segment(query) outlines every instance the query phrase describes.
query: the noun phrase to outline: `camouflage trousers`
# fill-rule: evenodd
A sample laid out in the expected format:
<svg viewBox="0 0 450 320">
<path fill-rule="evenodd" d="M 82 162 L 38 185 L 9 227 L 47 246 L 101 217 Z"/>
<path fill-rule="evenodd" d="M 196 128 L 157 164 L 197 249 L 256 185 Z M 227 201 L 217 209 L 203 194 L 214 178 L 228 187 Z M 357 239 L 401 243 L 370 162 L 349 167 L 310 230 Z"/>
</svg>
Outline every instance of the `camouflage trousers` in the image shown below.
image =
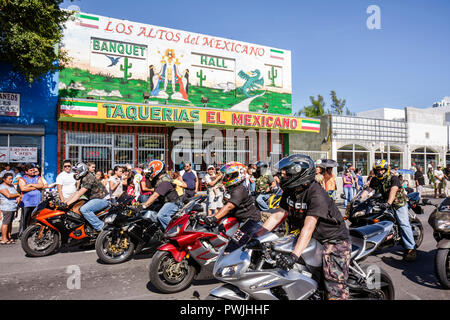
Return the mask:
<svg viewBox="0 0 450 320">
<path fill-rule="evenodd" d="M 349 300 L 349 289 L 347 285 L 347 281 L 349 273 L 349 268 L 351 252 L 351 241 L 338 241 L 336 242 L 326 242 L 323 247 L 324 250 L 323 255 L 323 266 L 324 282 L 328 300 Z"/>
</svg>

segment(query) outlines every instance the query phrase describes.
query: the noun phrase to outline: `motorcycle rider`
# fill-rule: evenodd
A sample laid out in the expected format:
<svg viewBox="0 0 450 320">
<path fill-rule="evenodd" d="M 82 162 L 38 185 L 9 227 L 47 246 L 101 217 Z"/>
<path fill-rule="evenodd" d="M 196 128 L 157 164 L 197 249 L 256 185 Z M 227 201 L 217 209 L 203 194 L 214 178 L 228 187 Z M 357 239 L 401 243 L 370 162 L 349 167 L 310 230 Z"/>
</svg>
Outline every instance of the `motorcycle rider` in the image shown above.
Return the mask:
<svg viewBox="0 0 450 320">
<path fill-rule="evenodd" d="M 80 188 L 69 198 L 63 202 L 68 206 L 69 206 L 78 200 L 84 195 L 89 199 L 80 209 L 80 211 L 84 217 L 97 232 L 100 232 L 104 226 L 104 223 L 94 214 L 104 209 L 110 205 L 108 200 L 104 199 L 108 193 L 104 185 L 96 178 L 94 173 L 90 171 L 88 166 L 82 162 L 78 162 L 73 168 L 75 180 L 80 181 Z"/>
<path fill-rule="evenodd" d="M 170 221 L 172 216 L 182 207 L 182 203 L 175 186 L 166 171 L 166 166 L 164 162 L 159 160 L 154 160 L 149 163 L 148 168 L 149 171 L 146 176 L 150 179 L 151 184 L 151 188 L 154 188 L 154 192 L 143 205 L 141 209 L 145 210 L 156 203 L 157 200 L 164 203 L 159 211 L 150 210 L 151 212 L 151 219 L 155 222 L 159 222 L 163 229 L 165 230 Z"/>
<path fill-rule="evenodd" d="M 258 161 L 256 164 L 256 170 L 253 176 L 256 178 L 255 187 L 255 192 L 257 195 L 256 202 L 262 211 L 268 210 L 269 208 L 267 201 L 270 197 L 271 191 L 277 187 L 274 177 L 270 174 L 269 165 L 266 161 Z"/>
<path fill-rule="evenodd" d="M 407 202 L 407 198 L 402 188 L 402 185 L 398 177 L 393 175 L 389 171 L 389 164 L 384 160 L 377 160 L 373 167 L 374 175 L 369 185 L 369 190 L 364 191 L 361 197 L 363 198 L 367 196 L 369 192 L 374 191 L 381 194 L 386 202 L 381 204 L 384 209 L 392 209 L 395 213 L 398 222 L 400 227 L 403 244 L 406 249 L 404 257 L 405 261 L 414 261 L 416 258 L 416 247 L 411 225 L 409 219 Z"/>
<path fill-rule="evenodd" d="M 292 253 L 279 255 L 278 262 L 282 268 L 289 269 L 296 263 L 309 243 L 312 237 L 323 245 L 323 270 L 325 287 L 328 300 L 345 300 L 349 298 L 349 290 L 347 284 L 351 252 L 351 245 L 349 231 L 338 208 L 326 192 L 315 179 L 316 172 L 315 163 L 308 155 L 296 154 L 284 158 L 275 166 L 274 170 L 281 174 L 280 185 L 283 193 L 280 203 L 280 208 L 275 211 L 263 225 L 264 229 L 271 231 L 288 216 L 292 223 L 300 229 L 299 237 Z"/>
<path fill-rule="evenodd" d="M 261 213 L 256 207 L 253 199 L 249 194 L 246 187 L 243 185 L 246 177 L 246 168 L 242 163 L 236 162 L 229 162 L 223 166 L 220 170 L 223 176 L 222 180 L 225 187 L 226 188 L 224 196 L 225 204 L 218 212 L 211 216 L 205 218 L 206 223 L 213 227 L 217 225 L 217 221 L 226 216 L 231 215 L 237 218 L 240 222 L 249 219 L 255 222 L 261 221 Z"/>
</svg>

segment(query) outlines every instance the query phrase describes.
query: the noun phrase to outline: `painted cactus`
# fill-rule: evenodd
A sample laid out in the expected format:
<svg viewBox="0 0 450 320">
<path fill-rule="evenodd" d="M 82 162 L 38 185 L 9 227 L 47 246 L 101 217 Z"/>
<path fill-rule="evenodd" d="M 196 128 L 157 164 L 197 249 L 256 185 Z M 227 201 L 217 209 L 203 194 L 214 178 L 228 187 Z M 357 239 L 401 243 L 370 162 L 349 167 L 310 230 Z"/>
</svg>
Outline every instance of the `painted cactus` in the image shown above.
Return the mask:
<svg viewBox="0 0 450 320">
<path fill-rule="evenodd" d="M 271 71 L 268 71 L 268 76 L 269 80 L 273 81 L 272 82 L 271 86 L 275 87 L 275 80 L 277 77 L 277 71 L 273 65 L 271 68 Z"/>
<path fill-rule="evenodd" d="M 132 72 L 128 73 L 128 70 L 132 68 L 132 63 L 128 64 L 128 58 L 126 57 L 125 56 L 123 65 L 120 65 L 120 70 L 123 71 L 124 74 L 123 79 L 123 83 L 127 83 L 129 78 L 132 76 Z"/>
<path fill-rule="evenodd" d="M 199 79 L 199 82 L 200 86 L 203 86 L 203 82 L 206 78 L 206 75 L 203 75 L 203 70 L 200 70 L 200 74 L 198 71 L 196 74 Z"/>
</svg>

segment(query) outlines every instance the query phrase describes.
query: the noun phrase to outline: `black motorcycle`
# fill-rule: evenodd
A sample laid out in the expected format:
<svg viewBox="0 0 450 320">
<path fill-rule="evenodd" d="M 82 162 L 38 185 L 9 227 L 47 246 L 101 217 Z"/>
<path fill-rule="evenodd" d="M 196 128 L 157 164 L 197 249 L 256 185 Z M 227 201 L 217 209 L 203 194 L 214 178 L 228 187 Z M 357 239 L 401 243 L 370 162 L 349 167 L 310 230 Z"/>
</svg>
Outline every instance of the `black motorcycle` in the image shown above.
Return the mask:
<svg viewBox="0 0 450 320">
<path fill-rule="evenodd" d="M 368 189 L 364 189 L 359 191 L 353 200 L 347 206 L 344 219 L 350 221 L 350 228 L 356 228 L 374 224 L 383 221 L 390 221 L 394 223 L 393 233 L 387 237 L 384 243 L 379 247 L 383 248 L 395 246 L 401 243 L 401 236 L 400 227 L 398 223 L 394 212 L 389 209 L 385 209 L 381 206 L 382 200 L 382 195 L 368 192 L 368 196 L 364 196 L 364 191 Z M 408 211 L 410 218 L 410 222 L 412 229 L 415 242 L 417 248 L 421 245 L 424 237 L 424 230 L 421 221 L 417 218 L 416 213 L 422 214 L 423 212 L 422 206 L 428 204 L 424 203 L 420 203 L 412 199 L 408 199 Z"/>
<path fill-rule="evenodd" d="M 446 198 L 439 206 L 433 205 L 436 207 L 430 215 L 428 222 L 433 229 L 433 236 L 437 242 L 437 249 L 435 257 L 435 270 L 437 277 L 443 288 L 450 289 L 450 217 L 450 198 Z M 431 203 L 427 198 L 427 204 L 432 205 Z"/>
<path fill-rule="evenodd" d="M 131 257 L 133 253 L 138 254 L 146 249 L 157 248 L 164 240 L 164 231 L 159 223 L 153 222 L 150 218 L 150 211 L 143 211 L 139 208 L 135 206 L 128 206 L 118 213 L 108 216 L 104 221 L 106 225 L 102 231 L 98 236 L 95 245 L 97 254 L 100 260 L 108 264 L 116 264 L 124 262 Z M 150 210 L 158 211 L 162 205 L 154 205 Z"/>
</svg>

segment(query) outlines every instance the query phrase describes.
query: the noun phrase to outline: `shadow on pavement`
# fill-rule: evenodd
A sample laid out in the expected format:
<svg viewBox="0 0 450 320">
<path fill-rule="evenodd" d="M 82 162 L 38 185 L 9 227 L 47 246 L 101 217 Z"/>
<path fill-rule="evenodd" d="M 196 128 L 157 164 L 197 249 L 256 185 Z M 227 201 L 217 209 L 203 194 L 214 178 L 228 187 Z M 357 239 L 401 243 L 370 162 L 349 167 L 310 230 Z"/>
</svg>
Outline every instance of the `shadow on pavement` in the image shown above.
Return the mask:
<svg viewBox="0 0 450 320">
<path fill-rule="evenodd" d="M 387 265 L 397 269 L 403 270 L 401 274 L 413 282 L 425 287 L 435 289 L 442 289 L 435 275 L 434 266 L 434 262 L 435 250 L 430 251 L 426 252 L 425 251 L 417 250 L 417 257 L 416 261 L 412 262 L 408 262 L 403 260 L 403 251 L 398 252 L 398 250 L 392 250 L 391 253 L 398 255 L 401 259 L 397 259 L 393 257 L 381 257 L 381 260 Z"/>
</svg>

